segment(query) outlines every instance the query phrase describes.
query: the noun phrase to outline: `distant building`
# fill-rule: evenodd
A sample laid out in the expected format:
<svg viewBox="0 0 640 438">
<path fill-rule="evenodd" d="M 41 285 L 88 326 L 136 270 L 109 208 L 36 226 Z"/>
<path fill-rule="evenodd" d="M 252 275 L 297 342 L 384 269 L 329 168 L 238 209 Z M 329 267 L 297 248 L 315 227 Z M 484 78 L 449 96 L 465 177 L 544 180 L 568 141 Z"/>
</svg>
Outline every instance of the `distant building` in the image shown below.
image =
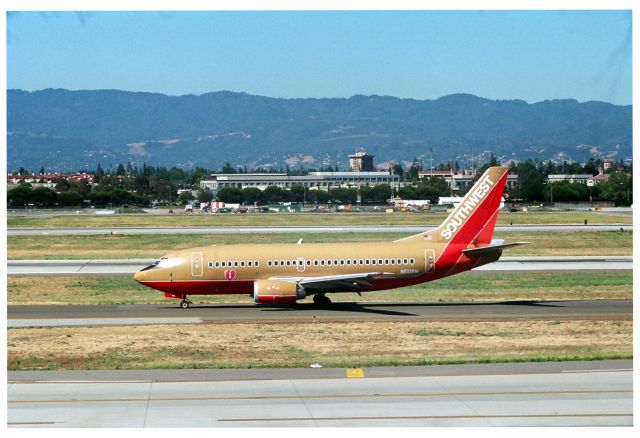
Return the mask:
<svg viewBox="0 0 640 438">
<path fill-rule="evenodd" d="M 606 182 L 610 176 L 610 174 L 601 173 L 599 174 L 591 177 L 586 183 L 588 187 L 593 187 L 597 184 L 602 182 Z"/>
<path fill-rule="evenodd" d="M 370 172 L 374 170 L 374 166 L 373 161 L 374 155 L 370 155 L 363 151 L 359 151 L 354 154 L 349 156 L 349 163 L 350 171 L 355 172 Z"/>
<path fill-rule="evenodd" d="M 442 177 L 447 183 L 451 191 L 465 192 L 472 186 L 477 173 L 477 172 L 469 170 L 464 170 L 454 171 L 456 170 L 440 171 L 435 170 L 433 171 L 428 170 L 428 171 L 418 171 L 418 177 L 425 182 L 433 177 Z M 507 176 L 506 188 L 511 189 L 517 187 L 518 181 L 517 175 L 509 174 Z"/>
<path fill-rule="evenodd" d="M 78 182 L 84 179 L 89 184 L 93 184 L 94 178 L 94 174 L 80 173 L 63 174 L 61 173 L 48 173 L 44 174 L 33 174 L 29 175 L 7 174 L 7 182 L 8 188 L 19 185 L 21 183 L 28 183 L 35 187 L 43 187 L 54 188 L 57 182 L 61 180 Z"/>
<path fill-rule="evenodd" d="M 211 179 L 200 181 L 200 188 L 211 190 L 214 194 L 220 189 L 226 187 L 244 188 L 253 187 L 263 190 L 272 185 L 287 189 L 298 183 L 309 189 L 324 190 L 340 187 L 354 187 L 365 185 L 389 184 L 397 187 L 399 183 L 399 176 L 383 172 L 311 172 L 307 175 L 295 176 L 277 173 L 231 174 L 212 174 Z"/>
<path fill-rule="evenodd" d="M 438 201 L 438 205 L 452 206 L 453 208 L 457 208 L 464 198 L 465 197 L 457 197 L 453 196 L 455 197 L 440 197 Z M 505 207 L 505 200 L 504 195 L 501 199 L 500 205 L 499 209 L 504 209 Z"/>
<path fill-rule="evenodd" d="M 560 182 L 579 183 L 586 184 L 593 176 L 590 174 L 549 174 L 547 178 L 547 182 L 550 183 Z"/>
</svg>

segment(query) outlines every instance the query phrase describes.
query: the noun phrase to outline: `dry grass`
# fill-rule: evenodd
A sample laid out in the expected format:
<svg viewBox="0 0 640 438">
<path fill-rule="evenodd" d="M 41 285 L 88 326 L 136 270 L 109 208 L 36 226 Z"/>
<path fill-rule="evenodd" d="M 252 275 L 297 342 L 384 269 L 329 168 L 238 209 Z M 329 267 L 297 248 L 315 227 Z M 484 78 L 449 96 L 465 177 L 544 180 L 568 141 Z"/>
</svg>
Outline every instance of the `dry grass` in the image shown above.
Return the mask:
<svg viewBox="0 0 640 438">
<path fill-rule="evenodd" d="M 485 361 L 539 360 L 560 359 L 588 359 L 608 357 L 632 357 L 632 321 L 521 321 L 516 322 L 329 323 L 289 324 L 219 324 L 12 329 L 8 329 L 8 366 L 9 370 L 26 369 L 127 369 L 145 368 L 306 367 L 313 363 L 339 367 Z"/>
</svg>

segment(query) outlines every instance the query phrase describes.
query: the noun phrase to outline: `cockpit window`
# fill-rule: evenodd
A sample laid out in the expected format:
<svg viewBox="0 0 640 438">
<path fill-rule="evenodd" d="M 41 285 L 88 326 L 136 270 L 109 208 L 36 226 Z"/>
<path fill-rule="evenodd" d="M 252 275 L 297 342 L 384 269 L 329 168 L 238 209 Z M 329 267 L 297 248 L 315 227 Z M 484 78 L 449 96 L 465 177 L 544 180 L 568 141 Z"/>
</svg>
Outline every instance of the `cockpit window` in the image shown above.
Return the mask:
<svg viewBox="0 0 640 438">
<path fill-rule="evenodd" d="M 180 258 L 174 258 L 162 257 L 143 269 L 142 271 L 153 269 L 168 268 L 180 265 L 184 260 Z"/>
</svg>

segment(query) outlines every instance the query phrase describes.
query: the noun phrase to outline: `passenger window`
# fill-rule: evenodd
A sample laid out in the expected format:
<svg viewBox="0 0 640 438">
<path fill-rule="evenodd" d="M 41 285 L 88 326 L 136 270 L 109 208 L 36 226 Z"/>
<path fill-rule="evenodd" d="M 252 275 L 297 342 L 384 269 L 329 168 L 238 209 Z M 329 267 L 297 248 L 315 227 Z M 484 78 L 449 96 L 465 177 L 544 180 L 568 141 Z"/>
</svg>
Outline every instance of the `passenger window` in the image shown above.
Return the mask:
<svg viewBox="0 0 640 438">
<path fill-rule="evenodd" d="M 241 261 L 240 264 L 241 267 L 244 267 L 245 266 L 245 262 L 243 261 Z"/>
<path fill-rule="evenodd" d="M 372 259 L 371 262 L 372 265 L 376 265 L 376 260 L 374 259 Z"/>
<path fill-rule="evenodd" d="M 268 260 L 267 265 L 269 267 L 271 267 L 272 263 L 272 261 L 270 260 Z"/>
<path fill-rule="evenodd" d="M 334 260 L 334 265 L 337 266 L 338 264 L 338 260 Z"/>
<path fill-rule="evenodd" d="M 408 260 L 406 257 L 403 261 L 405 265 L 408 264 Z"/>
<path fill-rule="evenodd" d="M 291 261 L 289 260 L 286 261 L 286 266 L 290 266 L 291 265 Z"/>
<path fill-rule="evenodd" d="M 281 260 L 280 262 L 280 266 L 284 266 L 285 264 L 284 260 Z"/>
<path fill-rule="evenodd" d="M 318 266 L 318 260 L 314 260 L 314 266 Z"/>
<path fill-rule="evenodd" d="M 226 262 L 224 261 L 222 261 L 221 264 L 222 267 L 226 267 Z"/>
<path fill-rule="evenodd" d="M 248 267 L 252 267 L 252 261 L 248 261 L 247 264 Z"/>
<path fill-rule="evenodd" d="M 395 265 L 395 259 L 391 259 L 390 262 L 391 265 Z"/>
<path fill-rule="evenodd" d="M 208 262 L 208 267 L 211 268 L 213 268 L 213 262 L 211 261 Z"/>
<path fill-rule="evenodd" d="M 321 260 L 320 262 L 321 266 L 324 266 L 325 264 L 325 260 Z"/>
<path fill-rule="evenodd" d="M 254 264 L 255 267 L 259 267 L 259 261 L 255 261 Z"/>
<path fill-rule="evenodd" d="M 356 259 L 353 260 L 353 265 L 357 265 L 358 264 L 358 260 Z"/>
<path fill-rule="evenodd" d="M 220 263 L 221 262 L 217 261 L 216 260 L 215 265 L 216 268 L 220 267 Z"/>
<path fill-rule="evenodd" d="M 234 267 L 238 267 L 238 261 L 234 261 Z"/>
<path fill-rule="evenodd" d="M 306 260 L 306 264 L 307 266 L 311 266 L 311 261 L 310 260 Z"/>
<path fill-rule="evenodd" d="M 378 259 L 378 264 L 381 265 L 383 264 L 383 260 L 382 259 Z"/>
<path fill-rule="evenodd" d="M 330 266 L 332 265 L 332 261 L 331 260 L 327 260 L 327 265 Z"/>
<path fill-rule="evenodd" d="M 365 259 L 365 265 L 369 265 L 370 264 L 370 260 L 369 259 Z"/>
<path fill-rule="evenodd" d="M 232 267 L 233 266 L 232 261 L 228 261 L 227 264 L 228 267 Z"/>
<path fill-rule="evenodd" d="M 416 262 L 415 261 L 412 257 L 410 260 L 410 264 L 412 265 Z"/>
</svg>

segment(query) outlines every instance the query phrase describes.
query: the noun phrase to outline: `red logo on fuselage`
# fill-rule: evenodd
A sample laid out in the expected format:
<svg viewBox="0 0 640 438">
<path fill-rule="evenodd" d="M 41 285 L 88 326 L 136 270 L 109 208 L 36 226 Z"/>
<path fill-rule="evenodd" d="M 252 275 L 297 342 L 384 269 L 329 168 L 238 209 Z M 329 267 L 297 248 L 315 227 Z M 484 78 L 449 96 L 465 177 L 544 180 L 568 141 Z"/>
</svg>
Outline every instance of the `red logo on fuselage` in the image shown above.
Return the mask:
<svg viewBox="0 0 640 438">
<path fill-rule="evenodd" d="M 236 271 L 234 270 L 225 270 L 224 273 L 225 278 L 230 281 L 234 280 L 236 277 Z"/>
</svg>

